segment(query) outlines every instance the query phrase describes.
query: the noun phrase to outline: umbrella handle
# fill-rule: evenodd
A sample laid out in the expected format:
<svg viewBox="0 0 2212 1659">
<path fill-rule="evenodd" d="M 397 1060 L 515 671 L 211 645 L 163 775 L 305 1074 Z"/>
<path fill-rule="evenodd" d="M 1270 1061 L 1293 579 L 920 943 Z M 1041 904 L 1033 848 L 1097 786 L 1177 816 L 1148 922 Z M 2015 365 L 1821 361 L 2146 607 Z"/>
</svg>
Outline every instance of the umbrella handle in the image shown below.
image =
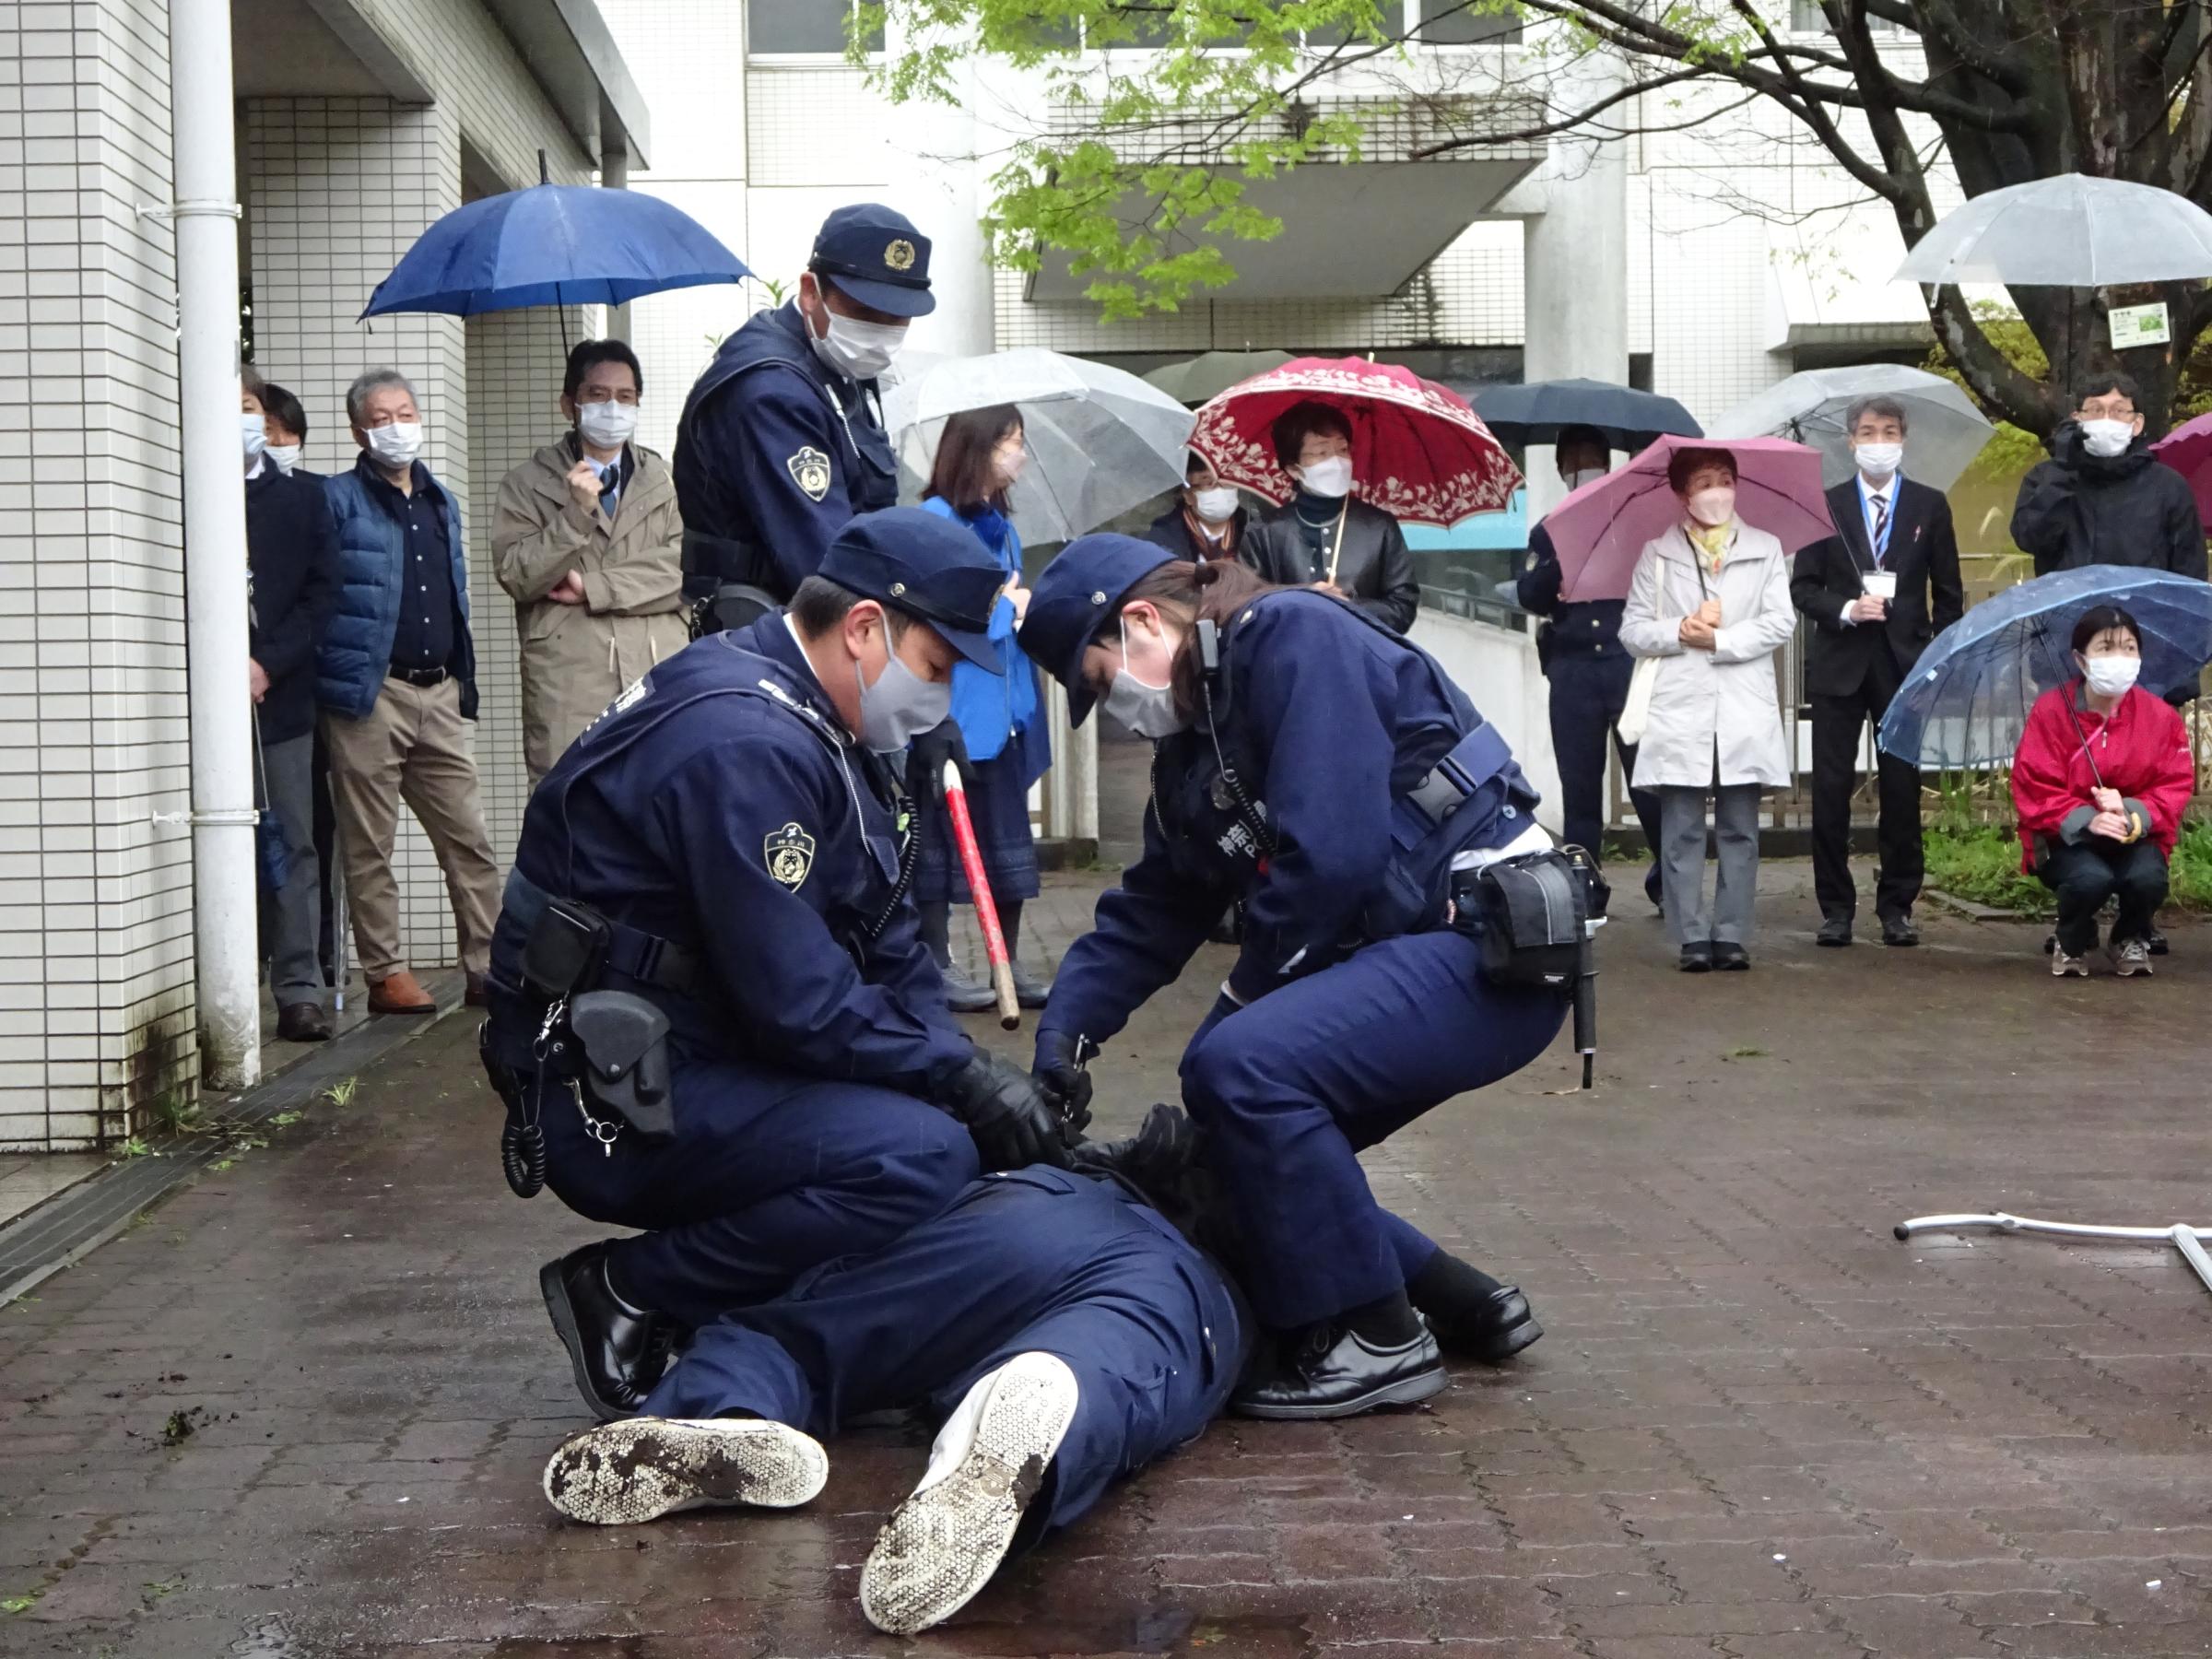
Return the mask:
<svg viewBox="0 0 2212 1659">
<path fill-rule="evenodd" d="M 954 761 L 945 762 L 943 777 L 947 814 L 984 940 L 1000 1022 L 1006 1031 L 1019 1029 L 1019 1006 L 1011 974 L 1009 956 L 967 805 L 964 788 Z"/>
</svg>

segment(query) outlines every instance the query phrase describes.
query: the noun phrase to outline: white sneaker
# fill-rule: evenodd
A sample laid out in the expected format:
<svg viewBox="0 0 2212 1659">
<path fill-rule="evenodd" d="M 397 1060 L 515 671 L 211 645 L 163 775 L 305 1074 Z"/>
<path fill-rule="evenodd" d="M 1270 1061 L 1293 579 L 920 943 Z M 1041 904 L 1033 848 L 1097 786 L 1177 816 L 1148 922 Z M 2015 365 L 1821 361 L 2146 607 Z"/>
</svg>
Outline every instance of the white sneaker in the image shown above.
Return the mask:
<svg viewBox="0 0 2212 1659">
<path fill-rule="evenodd" d="M 2112 950 L 2111 954 L 2116 974 L 2122 977 L 2151 974 L 2153 971 L 2147 942 L 2140 938 L 2131 938 Z"/>
<path fill-rule="evenodd" d="M 967 1604 L 994 1574 L 1075 1414 L 1079 1397 L 1076 1378 L 1065 1362 L 1051 1354 L 1022 1353 L 975 1383 L 936 1437 L 924 1480 L 886 1523 L 864 1568 L 860 1583 L 861 1609 L 873 1626 L 888 1633 L 909 1635 L 939 1624 Z"/>
<path fill-rule="evenodd" d="M 552 1453 L 541 1481 L 548 1502 L 571 1520 L 598 1524 L 638 1524 L 680 1510 L 725 1505 L 788 1508 L 806 1503 L 820 1492 L 828 1477 L 827 1453 L 811 1436 L 782 1424 L 758 1418 L 671 1419 L 640 1417 L 607 1423 L 572 1436 Z"/>
<path fill-rule="evenodd" d="M 2067 953 L 2054 945 L 2051 954 L 2051 972 L 2053 977 L 2089 977 L 2089 971 L 2084 958 Z"/>
</svg>

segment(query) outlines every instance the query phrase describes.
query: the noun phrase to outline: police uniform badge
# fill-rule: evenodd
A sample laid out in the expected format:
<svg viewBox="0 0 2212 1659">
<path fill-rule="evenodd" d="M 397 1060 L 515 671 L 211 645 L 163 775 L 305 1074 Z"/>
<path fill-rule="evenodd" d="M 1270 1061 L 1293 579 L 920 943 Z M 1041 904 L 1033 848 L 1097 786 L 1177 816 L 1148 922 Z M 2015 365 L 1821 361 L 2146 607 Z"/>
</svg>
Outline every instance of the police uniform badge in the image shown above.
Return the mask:
<svg viewBox="0 0 2212 1659">
<path fill-rule="evenodd" d="M 827 497 L 832 479 L 831 463 L 829 456 L 817 448 L 806 445 L 788 459 L 787 466 L 797 487 L 812 500 L 819 503 Z"/>
<path fill-rule="evenodd" d="M 770 834 L 764 840 L 764 854 L 767 869 L 773 879 L 795 892 L 804 884 L 810 872 L 817 843 L 814 838 L 806 833 L 794 820 Z"/>
<path fill-rule="evenodd" d="M 884 258 L 885 265 L 890 269 L 902 272 L 911 268 L 916 261 L 916 249 L 912 242 L 904 239 L 898 239 L 889 242 L 885 250 Z"/>
</svg>

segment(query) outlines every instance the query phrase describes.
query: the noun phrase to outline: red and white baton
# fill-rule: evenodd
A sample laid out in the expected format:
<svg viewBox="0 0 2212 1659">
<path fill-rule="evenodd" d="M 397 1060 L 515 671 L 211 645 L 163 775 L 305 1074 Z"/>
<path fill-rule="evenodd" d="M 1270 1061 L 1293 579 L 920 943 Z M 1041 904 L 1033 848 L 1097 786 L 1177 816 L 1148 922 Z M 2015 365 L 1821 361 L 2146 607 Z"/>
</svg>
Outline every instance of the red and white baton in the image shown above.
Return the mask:
<svg viewBox="0 0 2212 1659">
<path fill-rule="evenodd" d="M 947 759 L 943 775 L 946 801 L 953 833 L 983 936 L 1002 1028 L 1012 1031 L 1019 1026 L 1019 1007 L 1012 976 L 1009 955 L 987 879 L 957 765 Z"/>
</svg>

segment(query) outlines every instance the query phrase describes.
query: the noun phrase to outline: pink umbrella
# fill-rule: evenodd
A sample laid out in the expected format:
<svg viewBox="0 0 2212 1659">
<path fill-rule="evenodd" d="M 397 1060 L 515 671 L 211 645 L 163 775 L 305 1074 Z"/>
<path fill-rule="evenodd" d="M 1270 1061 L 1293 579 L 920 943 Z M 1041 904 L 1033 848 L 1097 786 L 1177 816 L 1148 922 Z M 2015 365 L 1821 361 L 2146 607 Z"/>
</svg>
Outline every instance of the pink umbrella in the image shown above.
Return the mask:
<svg viewBox="0 0 2212 1659">
<path fill-rule="evenodd" d="M 1221 479 L 1242 486 L 1279 504 L 1290 499 L 1296 486 L 1277 462 L 1270 431 L 1276 419 L 1299 402 L 1316 401 L 1342 410 L 1352 427 L 1356 494 L 1400 520 L 1447 528 L 1477 513 L 1505 510 L 1522 480 L 1509 455 L 1464 398 L 1405 368 L 1352 358 L 1335 359 L 1301 358 L 1248 379 L 1218 394 L 1201 408 L 1190 446 L 1208 462 Z"/>
<path fill-rule="evenodd" d="M 1644 546 L 1684 520 L 1683 507 L 1667 482 L 1670 456 L 1682 449 L 1722 450 L 1734 458 L 1737 472 L 1737 520 L 1778 537 L 1786 555 L 1837 534 L 1823 494 L 1820 453 L 1805 445 L 1775 438 L 1747 438 L 1724 441 L 1664 435 L 1624 467 L 1570 493 L 1543 521 L 1562 567 L 1561 599 L 1575 602 L 1625 598 Z"/>
<path fill-rule="evenodd" d="M 2161 462 L 2182 474 L 2193 489 L 2201 524 L 2212 530 L 2212 413 L 2191 419 L 2151 446 L 2151 453 Z"/>
</svg>

